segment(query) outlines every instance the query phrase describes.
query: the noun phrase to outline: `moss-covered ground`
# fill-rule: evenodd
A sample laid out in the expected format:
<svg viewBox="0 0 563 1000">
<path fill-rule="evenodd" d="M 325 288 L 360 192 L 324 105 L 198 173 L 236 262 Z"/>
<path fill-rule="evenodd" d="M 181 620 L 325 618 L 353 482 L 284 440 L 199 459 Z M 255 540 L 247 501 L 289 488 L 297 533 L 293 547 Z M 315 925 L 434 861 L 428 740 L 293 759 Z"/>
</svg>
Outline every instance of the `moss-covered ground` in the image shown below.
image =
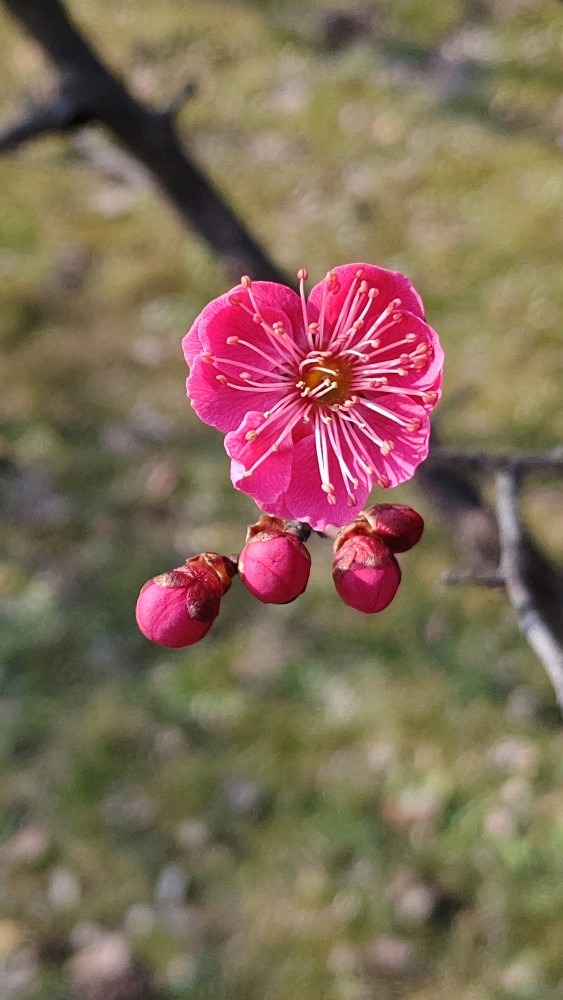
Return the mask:
<svg viewBox="0 0 563 1000">
<path fill-rule="evenodd" d="M 549 683 L 520 636 L 502 593 L 445 588 L 440 573 L 456 560 L 446 530 L 414 485 L 395 491 L 393 499 L 414 503 L 428 520 L 424 541 L 402 560 L 404 581 L 393 607 L 375 619 L 361 617 L 336 600 L 327 542 L 312 540 L 313 578 L 305 597 L 282 609 L 259 607 L 236 581 L 211 634 L 193 649 L 171 653 L 149 645 L 136 631 L 132 610 L 141 582 L 203 548 L 235 552 L 256 509 L 231 487 L 220 435 L 200 424 L 185 401 L 180 336 L 203 305 L 226 285 L 209 249 L 184 228 L 150 184 L 102 168 L 107 139 L 94 131 L 75 140 L 48 137 L 0 161 L 1 366 L 0 371 L 0 751 L 1 997 L 59 1000 L 70 990 L 67 956 L 104 929 L 116 930 L 155 977 L 165 1000 L 559 1000 L 563 986 L 563 738 Z M 361 5 L 125 0 L 76 0 L 72 13 L 143 100 L 164 105 L 188 79 L 198 87 L 179 118 L 192 153 L 285 269 L 307 266 L 315 280 L 334 264 L 366 259 L 410 274 L 448 351 L 446 393 L 436 420 L 445 444 L 543 448 L 562 440 L 563 200 L 563 6 L 547 0 L 389 0 Z M 48 70 L 37 48 L 2 14 L 0 77 L 5 122 L 48 89 Z M 526 491 L 526 513 L 546 548 L 562 555 L 561 489 L 540 479 Z"/>
</svg>

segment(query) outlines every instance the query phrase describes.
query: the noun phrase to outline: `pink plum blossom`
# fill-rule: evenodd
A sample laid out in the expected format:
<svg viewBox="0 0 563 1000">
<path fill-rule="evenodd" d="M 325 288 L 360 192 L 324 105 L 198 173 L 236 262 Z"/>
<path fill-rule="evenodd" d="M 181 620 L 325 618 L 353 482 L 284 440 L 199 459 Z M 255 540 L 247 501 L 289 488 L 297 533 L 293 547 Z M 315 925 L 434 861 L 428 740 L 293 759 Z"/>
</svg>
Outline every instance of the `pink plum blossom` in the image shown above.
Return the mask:
<svg viewBox="0 0 563 1000">
<path fill-rule="evenodd" d="M 344 525 L 364 506 L 372 487 L 390 488 L 410 478 L 429 450 L 429 414 L 440 397 L 443 355 L 436 332 L 427 324 L 420 297 L 403 274 L 362 263 L 336 267 L 305 297 L 306 270 L 299 271 L 300 295 L 284 285 L 242 278 L 240 285 L 207 305 L 183 340 L 184 353 L 191 370 L 186 386 L 192 407 L 203 421 L 226 433 L 225 448 L 231 459 L 231 477 L 234 487 L 251 495 L 262 509 L 281 518 L 305 521 L 315 530 Z"/>
</svg>

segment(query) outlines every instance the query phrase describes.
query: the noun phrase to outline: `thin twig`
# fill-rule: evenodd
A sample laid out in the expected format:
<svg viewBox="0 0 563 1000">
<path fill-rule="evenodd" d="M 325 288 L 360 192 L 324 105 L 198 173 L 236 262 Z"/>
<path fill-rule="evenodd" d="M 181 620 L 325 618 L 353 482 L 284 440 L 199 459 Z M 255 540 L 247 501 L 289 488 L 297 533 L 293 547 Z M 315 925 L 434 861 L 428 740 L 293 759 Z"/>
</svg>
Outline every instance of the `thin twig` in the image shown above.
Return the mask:
<svg viewBox="0 0 563 1000">
<path fill-rule="evenodd" d="M 516 475 L 512 471 L 502 470 L 496 474 L 497 514 L 501 547 L 501 571 L 504 578 L 507 595 L 513 608 L 523 635 L 541 660 L 552 682 L 560 709 L 563 713 L 563 646 L 543 614 L 542 604 L 531 582 L 526 561 L 524 538 L 518 508 Z"/>
<path fill-rule="evenodd" d="M 501 588 L 505 586 L 505 580 L 502 574 L 497 571 L 456 569 L 449 569 L 444 572 L 442 576 L 442 582 L 448 585 L 467 585 L 469 584 L 494 588 Z"/>
<path fill-rule="evenodd" d="M 464 450 L 439 447 L 433 447 L 428 459 L 428 466 L 443 466 L 447 465 L 466 470 L 494 472 L 504 470 L 520 473 L 522 472 L 563 471 L 563 445 L 549 451 L 539 452 L 490 453 L 478 450 Z"/>
</svg>

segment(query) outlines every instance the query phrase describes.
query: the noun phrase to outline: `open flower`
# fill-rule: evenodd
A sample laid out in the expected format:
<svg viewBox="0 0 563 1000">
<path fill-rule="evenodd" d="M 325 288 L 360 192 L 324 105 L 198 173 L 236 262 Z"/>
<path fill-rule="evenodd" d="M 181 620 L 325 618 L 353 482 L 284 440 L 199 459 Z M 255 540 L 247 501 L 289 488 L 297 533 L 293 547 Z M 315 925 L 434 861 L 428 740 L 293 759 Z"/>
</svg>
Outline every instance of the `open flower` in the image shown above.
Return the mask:
<svg viewBox="0 0 563 1000">
<path fill-rule="evenodd" d="M 202 420 L 226 433 L 225 446 L 230 459 L 233 486 L 251 495 L 262 509 L 281 518 L 302 520 L 321 532 L 329 525 L 343 526 L 362 508 L 374 484 L 386 489 L 410 478 L 429 450 L 429 412 L 440 398 L 443 356 L 437 335 L 426 322 L 420 298 L 405 276 L 366 263 L 336 267 L 305 297 L 306 270 L 299 271 L 300 296 L 284 285 L 241 278 L 241 285 L 208 304 L 182 342 L 191 371 L 186 385 L 192 406 Z"/>
</svg>

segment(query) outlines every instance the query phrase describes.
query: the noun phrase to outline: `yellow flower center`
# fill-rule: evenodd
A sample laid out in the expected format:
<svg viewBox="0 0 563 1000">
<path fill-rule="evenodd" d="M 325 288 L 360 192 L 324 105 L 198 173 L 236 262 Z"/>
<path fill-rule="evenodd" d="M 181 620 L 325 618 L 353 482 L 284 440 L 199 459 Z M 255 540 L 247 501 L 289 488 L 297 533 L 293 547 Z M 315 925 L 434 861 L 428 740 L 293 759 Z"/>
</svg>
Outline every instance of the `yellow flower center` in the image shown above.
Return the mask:
<svg viewBox="0 0 563 1000">
<path fill-rule="evenodd" d="M 351 368 L 349 360 L 331 358 L 315 358 L 302 372 L 303 391 L 309 400 L 329 405 L 342 404 L 348 398 L 351 379 Z"/>
</svg>

